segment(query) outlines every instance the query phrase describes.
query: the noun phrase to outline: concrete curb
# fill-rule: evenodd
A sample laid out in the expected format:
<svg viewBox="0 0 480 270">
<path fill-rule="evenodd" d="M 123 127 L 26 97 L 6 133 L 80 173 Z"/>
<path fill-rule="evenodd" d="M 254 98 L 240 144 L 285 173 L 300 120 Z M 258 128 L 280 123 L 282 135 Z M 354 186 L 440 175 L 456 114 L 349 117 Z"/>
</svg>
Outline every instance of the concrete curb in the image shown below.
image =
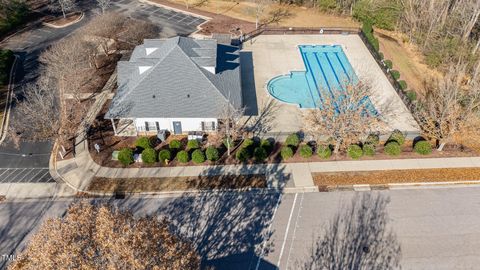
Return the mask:
<svg viewBox="0 0 480 270">
<path fill-rule="evenodd" d="M 7 102 L 4 109 L 4 113 L 2 121 L 0 128 L 0 144 L 2 144 L 6 137 L 6 131 L 8 130 L 8 126 L 13 96 L 13 89 L 15 85 L 13 81 L 15 76 L 15 68 L 18 61 L 18 56 L 14 55 L 15 58 L 10 71 L 10 75 L 8 87 L 7 92 L 8 90 L 7 97 Z"/>
<path fill-rule="evenodd" d="M 57 26 L 53 24 L 51 24 L 47 22 L 42 22 L 42 24 L 48 27 L 54 28 L 57 29 L 64 28 L 79 22 L 84 18 L 85 14 L 86 13 L 82 12 L 81 13 L 80 17 L 76 20 L 66 24 L 65 25 Z"/>
</svg>

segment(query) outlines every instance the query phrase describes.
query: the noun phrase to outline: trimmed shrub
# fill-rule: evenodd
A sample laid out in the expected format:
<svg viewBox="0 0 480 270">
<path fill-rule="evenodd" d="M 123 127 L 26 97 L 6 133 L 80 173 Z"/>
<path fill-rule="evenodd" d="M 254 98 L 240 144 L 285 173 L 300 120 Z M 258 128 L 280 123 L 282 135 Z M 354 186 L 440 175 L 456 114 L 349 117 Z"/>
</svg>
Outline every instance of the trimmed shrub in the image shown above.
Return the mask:
<svg viewBox="0 0 480 270">
<path fill-rule="evenodd" d="M 165 162 L 165 160 L 166 160 L 170 161 L 171 159 L 171 153 L 168 149 L 164 149 L 159 152 L 158 157 L 160 162 Z"/>
<path fill-rule="evenodd" d="M 297 148 L 300 143 L 300 139 L 298 135 L 299 134 L 293 133 L 287 137 L 285 142 L 287 146 L 291 146 Z"/>
<path fill-rule="evenodd" d="M 400 77 L 400 72 L 396 70 L 391 70 L 390 72 L 392 76 L 395 80 L 398 80 Z"/>
<path fill-rule="evenodd" d="M 271 142 L 270 141 L 266 139 L 262 139 L 260 143 L 260 147 L 261 147 L 266 150 L 267 154 L 268 154 L 273 150 L 273 146 Z"/>
<path fill-rule="evenodd" d="M 364 144 L 363 147 L 363 154 L 366 156 L 373 156 L 375 155 L 375 151 L 376 149 L 374 145 L 372 144 Z"/>
<path fill-rule="evenodd" d="M 396 129 L 395 129 L 390 136 L 387 141 L 394 141 L 398 143 L 399 145 L 403 145 L 405 141 L 405 137 L 403 133 L 400 130 Z"/>
<path fill-rule="evenodd" d="M 308 145 L 302 145 L 299 149 L 300 156 L 304 158 L 309 158 L 311 157 L 313 153 L 312 148 Z"/>
<path fill-rule="evenodd" d="M 208 146 L 206 150 L 206 156 L 207 160 L 212 161 L 217 161 L 219 158 L 219 153 L 218 149 L 213 146 Z"/>
<path fill-rule="evenodd" d="M 388 69 L 392 69 L 393 67 L 393 63 L 392 61 L 387 59 L 388 60 L 384 60 L 385 65 Z"/>
<path fill-rule="evenodd" d="M 407 98 L 411 101 L 415 101 L 417 99 L 417 95 L 415 91 L 411 90 L 409 91 L 407 91 L 406 94 Z"/>
<path fill-rule="evenodd" d="M 147 137 L 139 137 L 135 142 L 135 146 L 140 148 L 145 149 L 152 148 L 152 146 L 149 138 Z"/>
<path fill-rule="evenodd" d="M 406 81 L 402 80 L 401 80 L 398 82 L 401 89 L 402 90 L 406 90 L 408 86 L 407 85 Z"/>
<path fill-rule="evenodd" d="M 329 159 L 331 156 L 332 152 L 331 148 L 327 145 L 318 145 L 317 150 L 317 154 L 320 158 L 325 159 Z"/>
<path fill-rule="evenodd" d="M 426 155 L 431 154 L 432 150 L 432 148 L 431 144 L 427 141 L 418 141 L 414 146 L 414 151 L 419 154 L 424 155 Z"/>
<path fill-rule="evenodd" d="M 363 156 L 363 152 L 362 148 L 359 145 L 353 144 L 347 148 L 347 154 L 350 158 L 354 159 L 358 159 Z"/>
<path fill-rule="evenodd" d="M 365 144 L 370 144 L 374 145 L 374 146 L 379 144 L 380 138 L 379 140 L 379 135 L 375 134 L 371 133 L 373 134 L 369 134 L 365 141 Z"/>
<path fill-rule="evenodd" d="M 172 140 L 171 142 L 170 140 L 169 147 L 171 149 L 180 149 L 182 145 L 180 141 L 178 140 Z"/>
<path fill-rule="evenodd" d="M 283 160 L 287 160 L 289 158 L 293 157 L 293 153 L 294 155 L 292 148 L 288 146 L 284 146 L 283 148 L 282 146 L 281 152 L 281 156 Z"/>
<path fill-rule="evenodd" d="M 394 156 L 400 155 L 401 151 L 401 147 L 399 143 L 395 141 L 391 141 L 387 143 L 384 148 L 384 152 L 389 155 Z"/>
<path fill-rule="evenodd" d="M 245 148 L 239 148 L 236 153 L 236 157 L 239 161 L 243 162 L 247 161 L 250 157 L 250 155 L 249 151 Z"/>
<path fill-rule="evenodd" d="M 256 147 L 254 151 L 254 157 L 256 161 L 263 162 L 268 156 L 267 151 L 262 147 Z"/>
<path fill-rule="evenodd" d="M 118 160 L 124 165 L 128 165 L 134 162 L 133 154 L 133 150 L 129 148 L 124 148 L 120 150 L 118 154 Z"/>
<path fill-rule="evenodd" d="M 142 161 L 147 164 L 155 163 L 157 160 L 157 154 L 155 150 L 156 149 L 151 148 L 147 148 L 142 151 Z"/>
<path fill-rule="evenodd" d="M 181 151 L 179 151 L 176 156 L 177 160 L 181 163 L 187 163 L 189 160 L 189 156 L 187 151 L 183 150 Z"/>
<path fill-rule="evenodd" d="M 197 164 L 202 163 L 205 161 L 205 156 L 204 152 L 201 149 L 197 149 L 193 151 L 192 156 L 192 161 Z"/>
<path fill-rule="evenodd" d="M 242 142 L 241 148 L 246 148 L 246 149 L 251 147 L 255 144 L 254 143 L 253 139 L 247 138 L 245 140 L 244 138 L 243 144 Z"/>
<path fill-rule="evenodd" d="M 187 145 L 187 149 L 189 150 L 196 149 L 200 148 L 200 144 L 199 144 L 198 140 L 194 139 L 195 140 L 188 140 Z"/>
<path fill-rule="evenodd" d="M 384 54 L 381 52 L 379 52 L 380 61 L 381 60 L 385 59 L 384 58 Z"/>
</svg>

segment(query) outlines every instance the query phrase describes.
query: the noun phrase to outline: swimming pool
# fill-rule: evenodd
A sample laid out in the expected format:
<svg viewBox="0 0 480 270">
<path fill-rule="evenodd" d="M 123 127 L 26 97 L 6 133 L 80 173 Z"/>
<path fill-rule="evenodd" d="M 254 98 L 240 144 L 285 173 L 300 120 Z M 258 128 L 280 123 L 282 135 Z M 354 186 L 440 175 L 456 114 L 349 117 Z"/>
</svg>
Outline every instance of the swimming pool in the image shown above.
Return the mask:
<svg viewBox="0 0 480 270">
<path fill-rule="evenodd" d="M 301 108 L 322 108 L 322 103 L 325 99 L 334 95 L 333 91 L 342 91 L 346 84 L 359 82 L 357 77 L 341 46 L 337 45 L 300 45 L 299 49 L 305 67 L 305 71 L 293 71 L 289 73 L 291 74 L 278 76 L 270 80 L 267 86 L 269 93 L 274 97 L 283 102 L 297 104 Z M 367 99 L 369 111 L 376 112 L 370 101 Z"/>
</svg>

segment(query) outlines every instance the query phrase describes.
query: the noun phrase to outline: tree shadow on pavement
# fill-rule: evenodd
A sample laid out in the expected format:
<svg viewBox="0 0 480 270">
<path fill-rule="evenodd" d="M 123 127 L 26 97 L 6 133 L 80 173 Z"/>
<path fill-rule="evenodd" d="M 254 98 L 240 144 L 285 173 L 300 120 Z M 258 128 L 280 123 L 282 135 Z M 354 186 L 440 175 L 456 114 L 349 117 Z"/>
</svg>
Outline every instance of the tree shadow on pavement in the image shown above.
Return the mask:
<svg viewBox="0 0 480 270">
<path fill-rule="evenodd" d="M 309 252 L 309 256 L 305 262 L 297 262 L 297 269 L 325 269 L 332 270 L 355 269 L 400 269 L 401 248 L 395 234 L 388 225 L 389 218 L 388 217 L 386 207 L 390 199 L 380 195 L 375 196 L 370 193 L 364 193 L 361 195 L 356 195 L 349 206 L 342 208 L 325 227 L 323 231 L 314 242 Z"/>
<path fill-rule="evenodd" d="M 190 241 L 196 248 L 202 259 L 202 269 L 255 269 L 257 264 L 261 264 L 263 270 L 267 264 L 262 258 L 270 253 L 274 247 L 270 240 L 273 233 L 269 227 L 275 210 L 280 203 L 282 190 L 285 181 L 289 178 L 282 164 L 268 170 L 269 178 L 277 179 L 280 188 L 276 190 L 268 189 L 258 189 L 242 191 L 208 191 L 191 194 L 186 193 L 172 200 L 165 204 L 157 205 L 155 212 L 150 211 L 150 214 L 155 214 L 166 217 L 171 223 L 173 231 L 184 239 Z M 128 207 L 132 210 L 144 208 L 139 200 L 138 205 Z M 214 168 L 216 174 L 220 168 Z M 222 172 L 226 175 L 230 172 Z M 267 269 L 276 269 L 272 267 Z"/>
</svg>

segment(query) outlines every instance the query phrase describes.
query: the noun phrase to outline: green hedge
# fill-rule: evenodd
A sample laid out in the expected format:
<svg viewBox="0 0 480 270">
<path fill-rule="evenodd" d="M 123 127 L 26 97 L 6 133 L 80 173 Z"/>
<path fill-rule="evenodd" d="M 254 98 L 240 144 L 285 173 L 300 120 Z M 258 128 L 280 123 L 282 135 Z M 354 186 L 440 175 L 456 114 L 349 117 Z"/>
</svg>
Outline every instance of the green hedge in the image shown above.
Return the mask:
<svg viewBox="0 0 480 270">
<path fill-rule="evenodd" d="M 389 155 L 394 156 L 400 155 L 401 151 L 401 147 L 399 143 L 395 141 L 391 141 L 387 143 L 384 148 L 384 152 Z"/>
<path fill-rule="evenodd" d="M 14 55 L 12 51 L 10 50 L 0 50 L 0 85 L 4 85 L 8 84 L 11 67 L 13 63 L 14 59 Z"/>
<path fill-rule="evenodd" d="M 241 147 L 243 148 L 238 149 L 236 153 L 236 157 L 239 161 L 244 162 L 248 160 L 251 157 L 249 151 L 245 148 Z"/>
<path fill-rule="evenodd" d="M 171 153 L 168 149 L 164 149 L 160 151 L 158 155 L 158 158 L 160 162 L 165 162 L 165 160 L 166 160 L 170 161 L 171 159 Z"/>
<path fill-rule="evenodd" d="M 424 155 L 426 155 L 431 154 L 432 150 L 432 148 L 431 144 L 427 141 L 419 141 L 415 143 L 414 147 L 414 151 L 419 154 Z"/>
<path fill-rule="evenodd" d="M 189 160 L 189 156 L 187 151 L 181 150 L 183 151 L 179 151 L 176 156 L 177 160 L 181 163 L 187 163 Z"/>
<path fill-rule="evenodd" d="M 265 160 L 268 156 L 267 151 L 262 147 L 256 147 L 254 151 L 254 157 L 256 161 L 261 162 L 265 161 Z"/>
<path fill-rule="evenodd" d="M 272 144 L 269 140 L 265 139 L 262 139 L 260 143 L 260 147 L 264 148 L 266 150 L 267 154 L 270 154 L 273 149 L 273 145 Z"/>
<path fill-rule="evenodd" d="M 325 159 L 329 159 L 331 157 L 332 151 L 329 145 L 320 145 L 318 146 L 317 147 L 317 154 L 320 158 Z"/>
<path fill-rule="evenodd" d="M 304 158 L 309 158 L 311 157 L 313 153 L 312 148 L 308 145 L 302 145 L 299 149 L 300 156 Z"/>
<path fill-rule="evenodd" d="M 393 64 L 391 60 L 384 60 L 385 65 L 388 69 L 392 69 L 393 68 Z"/>
<path fill-rule="evenodd" d="M 298 135 L 299 134 L 294 133 L 290 135 L 286 138 L 285 144 L 288 146 L 291 146 L 297 148 L 300 143 L 300 139 Z"/>
<path fill-rule="evenodd" d="M 248 149 L 254 146 L 255 143 L 253 139 L 247 138 L 245 140 L 244 138 L 243 144 L 242 142 L 241 148 L 246 148 Z"/>
<path fill-rule="evenodd" d="M 219 158 L 219 153 L 218 149 L 213 146 L 208 146 L 206 150 L 206 156 L 207 160 L 212 161 L 217 161 Z"/>
<path fill-rule="evenodd" d="M 390 72 L 392 76 L 395 80 L 398 80 L 400 77 L 400 72 L 396 70 L 391 70 Z"/>
<path fill-rule="evenodd" d="M 149 138 L 147 137 L 139 137 L 135 142 L 135 146 L 140 148 L 145 149 L 152 148 L 152 145 Z"/>
<path fill-rule="evenodd" d="M 172 140 L 171 142 L 170 140 L 169 147 L 171 149 L 180 149 L 182 145 L 180 141 L 178 140 Z"/>
<path fill-rule="evenodd" d="M 129 148 L 124 148 L 120 150 L 118 154 L 118 160 L 124 165 L 128 165 L 134 162 L 133 154 L 133 150 Z"/>
<path fill-rule="evenodd" d="M 200 148 L 200 144 L 199 144 L 198 140 L 194 139 L 195 140 L 188 140 L 187 145 L 187 149 L 190 150 L 196 149 Z"/>
<path fill-rule="evenodd" d="M 288 146 L 284 146 L 283 148 L 282 146 L 281 152 L 281 156 L 283 160 L 286 160 L 292 157 L 294 153 L 292 148 Z"/>
<path fill-rule="evenodd" d="M 405 141 L 405 137 L 403 133 L 400 130 L 396 129 L 395 129 L 389 137 L 387 141 L 396 141 L 399 145 L 403 145 Z"/>
<path fill-rule="evenodd" d="M 372 144 L 364 144 L 363 147 L 363 154 L 366 156 L 374 156 L 376 151 L 376 149 L 374 145 Z"/>
<path fill-rule="evenodd" d="M 157 160 L 157 154 L 155 150 L 156 149 L 151 148 L 147 148 L 142 151 L 142 161 L 147 164 L 151 164 L 156 162 Z"/>
<path fill-rule="evenodd" d="M 407 83 L 405 82 L 407 81 L 401 80 L 397 82 L 399 83 L 399 85 L 401 89 L 402 90 L 406 90 L 408 87 Z"/>
<path fill-rule="evenodd" d="M 362 31 L 367 40 L 376 52 L 379 52 L 379 43 L 378 39 L 374 36 L 373 31 L 372 24 L 368 22 L 364 22 L 362 26 Z"/>
<path fill-rule="evenodd" d="M 192 161 L 197 164 L 202 163 L 205 161 L 205 156 L 204 152 L 201 149 L 197 149 L 193 151 L 192 156 Z"/>
<path fill-rule="evenodd" d="M 365 141 L 365 144 L 378 145 L 380 140 L 378 134 L 372 134 L 374 133 L 370 134 L 369 134 Z"/>
<path fill-rule="evenodd" d="M 353 144 L 347 148 L 347 154 L 350 158 L 354 159 L 358 159 L 363 156 L 363 152 L 362 148 L 359 145 Z"/>
<path fill-rule="evenodd" d="M 417 98 L 417 93 L 415 91 L 411 90 L 409 91 L 407 91 L 406 94 L 407 98 L 411 101 L 415 101 Z"/>
</svg>

